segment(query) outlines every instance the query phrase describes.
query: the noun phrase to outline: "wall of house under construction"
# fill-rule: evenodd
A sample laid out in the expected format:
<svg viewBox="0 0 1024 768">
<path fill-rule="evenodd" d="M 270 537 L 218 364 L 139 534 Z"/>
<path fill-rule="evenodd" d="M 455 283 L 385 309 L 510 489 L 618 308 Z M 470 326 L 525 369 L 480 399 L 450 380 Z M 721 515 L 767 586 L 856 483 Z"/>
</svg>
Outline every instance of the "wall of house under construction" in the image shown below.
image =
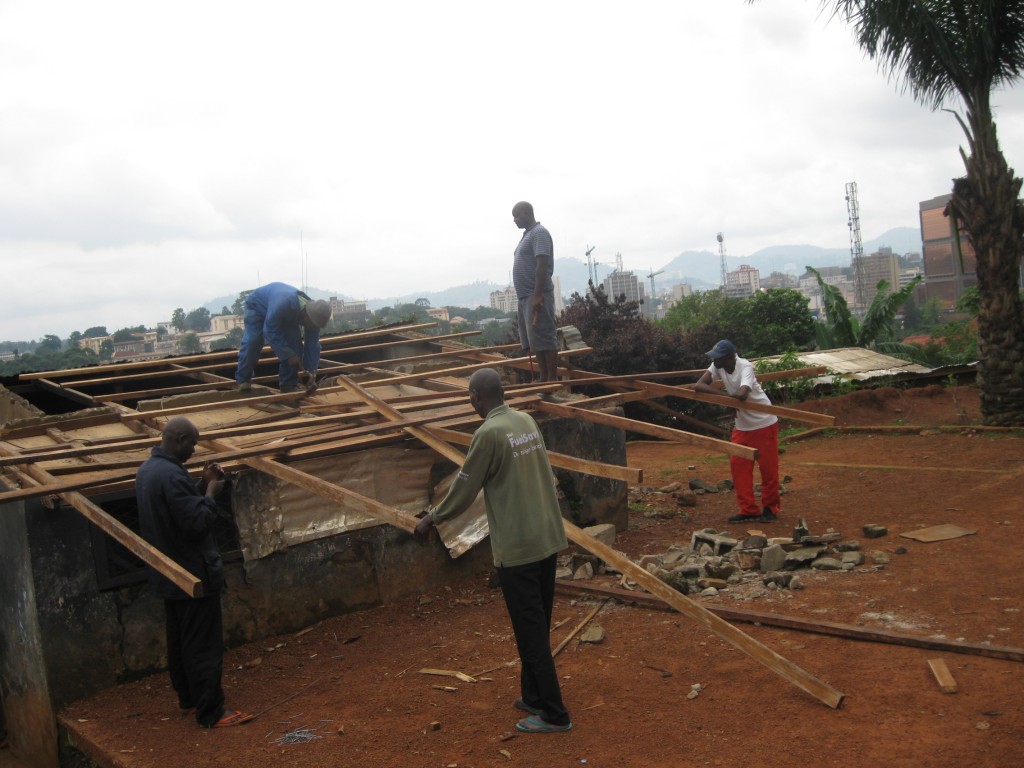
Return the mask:
<svg viewBox="0 0 1024 768">
<path fill-rule="evenodd" d="M 0 675 L 14 751 L 28 766 L 57 766 L 56 712 L 66 704 L 121 682 L 165 669 L 163 608 L 140 579 L 112 587 L 102 585 L 96 530 L 80 514 L 66 505 L 37 499 L 0 506 Z M 440 546 L 419 546 L 406 532 L 370 521 L 347 520 L 336 534 L 337 514 L 324 511 L 331 503 L 309 498 L 273 478 L 249 470 L 234 479 L 232 508 L 241 528 L 261 520 L 266 531 L 295 514 L 309 517 L 299 537 L 226 564 L 228 590 L 223 599 L 225 636 L 228 647 L 294 631 L 331 616 L 384 604 L 422 591 L 424 583 L 439 587 L 483 572 L 492 566 L 486 541 L 454 559 Z M 389 448 L 416 454 L 409 459 L 371 460 L 361 465 L 361 480 L 375 488 L 375 499 L 408 509 L 424 505 L 436 480 L 453 467 L 427 448 Z M 624 530 L 627 519 L 627 490 L 624 483 L 556 471 L 565 517 L 582 524 L 609 522 Z M 541 427 L 550 450 L 617 464 L 625 464 L 624 432 L 570 419 L 541 420 Z M 129 492 L 112 497 L 92 497 L 104 508 L 132 502 Z M 404 460 L 419 470 L 400 471 Z M 325 527 L 323 532 L 309 532 L 309 525 Z M 322 514 L 309 516 L 315 506 Z"/>
</svg>

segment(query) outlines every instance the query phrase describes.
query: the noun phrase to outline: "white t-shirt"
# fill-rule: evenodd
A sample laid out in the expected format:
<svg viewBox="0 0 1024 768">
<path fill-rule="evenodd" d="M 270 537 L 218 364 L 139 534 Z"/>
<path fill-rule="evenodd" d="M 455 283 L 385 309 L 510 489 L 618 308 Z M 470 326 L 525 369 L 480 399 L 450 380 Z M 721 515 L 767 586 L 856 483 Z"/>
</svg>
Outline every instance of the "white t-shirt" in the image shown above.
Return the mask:
<svg viewBox="0 0 1024 768">
<path fill-rule="evenodd" d="M 732 374 L 722 369 L 716 368 L 713 363 L 708 369 L 713 381 L 720 380 L 724 382 L 726 392 L 731 395 L 735 395 L 744 386 L 751 388 L 746 401 L 771 405 L 771 401 L 762 389 L 756 378 L 753 366 L 748 360 L 737 356 Z M 778 418 L 773 414 L 763 413 L 737 408 L 735 424 L 736 429 L 742 431 L 750 431 L 761 429 L 777 422 Z"/>
</svg>

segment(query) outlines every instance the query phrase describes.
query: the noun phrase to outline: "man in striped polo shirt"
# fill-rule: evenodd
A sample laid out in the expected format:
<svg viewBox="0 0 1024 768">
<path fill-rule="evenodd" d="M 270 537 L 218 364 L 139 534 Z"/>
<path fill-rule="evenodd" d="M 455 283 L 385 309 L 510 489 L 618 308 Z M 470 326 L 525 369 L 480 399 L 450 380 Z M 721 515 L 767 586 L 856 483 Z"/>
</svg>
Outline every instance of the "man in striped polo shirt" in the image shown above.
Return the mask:
<svg viewBox="0 0 1024 768">
<path fill-rule="evenodd" d="M 557 379 L 557 366 L 558 362 L 552 275 L 553 271 L 553 243 L 549 231 L 535 219 L 532 205 L 522 200 L 511 209 L 516 227 L 525 230 L 514 252 L 513 281 L 518 303 L 518 325 L 521 344 L 524 352 L 532 352 L 538 359 L 540 381 L 553 381 Z"/>
</svg>

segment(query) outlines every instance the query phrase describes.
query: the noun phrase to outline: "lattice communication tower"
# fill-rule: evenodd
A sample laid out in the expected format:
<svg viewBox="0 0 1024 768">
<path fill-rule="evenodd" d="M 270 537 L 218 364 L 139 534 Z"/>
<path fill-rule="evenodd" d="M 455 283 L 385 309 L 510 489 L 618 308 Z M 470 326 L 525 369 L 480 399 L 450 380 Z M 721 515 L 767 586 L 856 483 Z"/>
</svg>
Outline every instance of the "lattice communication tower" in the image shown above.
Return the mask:
<svg viewBox="0 0 1024 768">
<path fill-rule="evenodd" d="M 856 182 L 846 183 L 846 199 L 849 219 L 848 223 L 850 235 L 852 266 L 854 271 L 855 291 L 855 302 L 858 307 L 865 306 L 866 292 L 865 281 L 863 271 L 863 247 L 861 234 Z"/>
<path fill-rule="evenodd" d="M 724 243 L 724 236 L 720 231 L 716 237 L 719 247 L 721 271 L 720 280 L 721 278 L 721 285 L 724 291 L 727 280 L 727 272 L 726 253 Z"/>
</svg>

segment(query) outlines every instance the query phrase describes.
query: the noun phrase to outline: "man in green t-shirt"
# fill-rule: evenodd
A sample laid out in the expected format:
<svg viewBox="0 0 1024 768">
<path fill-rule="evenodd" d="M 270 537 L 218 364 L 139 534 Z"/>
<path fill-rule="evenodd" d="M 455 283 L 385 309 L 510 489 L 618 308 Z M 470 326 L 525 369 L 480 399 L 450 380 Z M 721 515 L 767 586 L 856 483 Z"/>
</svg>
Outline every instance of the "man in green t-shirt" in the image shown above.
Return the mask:
<svg viewBox="0 0 1024 768">
<path fill-rule="evenodd" d="M 530 714 L 516 724 L 518 730 L 533 733 L 562 732 L 572 729 L 572 723 L 562 699 L 549 639 L 553 603 L 557 552 L 568 547 L 550 464 L 540 430 L 530 415 L 507 407 L 499 374 L 494 369 L 482 369 L 474 373 L 469 382 L 470 403 L 485 420 L 474 436 L 464 463 L 443 502 L 430 508 L 416 527 L 415 536 L 425 541 L 433 525 L 466 511 L 483 488 L 494 565 L 510 617 L 521 662 L 521 696 L 513 705 Z"/>
</svg>

